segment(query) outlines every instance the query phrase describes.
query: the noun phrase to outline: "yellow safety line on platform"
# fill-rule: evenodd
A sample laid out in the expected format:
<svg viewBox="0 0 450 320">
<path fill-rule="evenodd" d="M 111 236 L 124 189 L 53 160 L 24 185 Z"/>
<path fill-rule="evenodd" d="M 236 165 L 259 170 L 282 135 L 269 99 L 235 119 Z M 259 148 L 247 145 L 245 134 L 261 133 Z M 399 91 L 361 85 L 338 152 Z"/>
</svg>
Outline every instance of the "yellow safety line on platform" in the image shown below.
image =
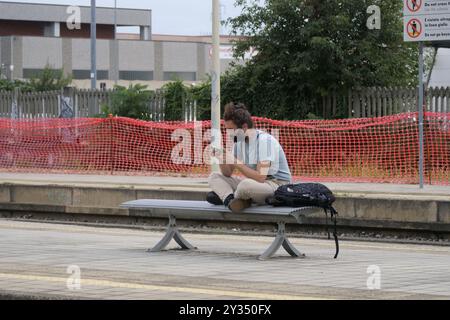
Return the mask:
<svg viewBox="0 0 450 320">
<path fill-rule="evenodd" d="M 95 286 L 116 288 L 139 289 L 153 291 L 155 290 L 171 292 L 200 294 L 216 296 L 224 296 L 246 298 L 266 300 L 330 300 L 325 298 L 294 295 L 273 294 L 267 293 L 243 292 L 228 290 L 211 289 L 165 286 L 130 283 L 105 280 L 86 279 L 82 278 L 80 282 L 82 287 L 85 286 Z M 58 283 L 66 283 L 68 278 L 16 274 L 8 274 L 0 273 L 0 278 L 17 280 L 40 281 Z"/>
</svg>

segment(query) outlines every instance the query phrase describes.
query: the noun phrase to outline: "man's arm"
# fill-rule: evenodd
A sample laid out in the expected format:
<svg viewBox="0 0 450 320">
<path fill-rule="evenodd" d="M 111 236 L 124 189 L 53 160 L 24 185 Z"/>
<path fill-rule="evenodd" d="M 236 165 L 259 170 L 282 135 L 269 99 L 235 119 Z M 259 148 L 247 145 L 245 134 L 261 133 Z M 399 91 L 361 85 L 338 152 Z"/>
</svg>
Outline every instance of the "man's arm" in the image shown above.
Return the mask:
<svg viewBox="0 0 450 320">
<path fill-rule="evenodd" d="M 268 173 L 271 163 L 270 161 L 265 161 L 263 162 L 259 162 L 256 170 L 254 170 L 248 167 L 244 164 L 238 162 L 237 166 L 236 167 L 243 175 L 260 183 L 264 183 L 266 181 Z"/>
<path fill-rule="evenodd" d="M 260 183 L 264 183 L 266 180 L 273 160 L 271 156 L 267 157 L 259 160 L 257 164 L 256 171 L 246 165 L 241 161 L 237 160 L 237 165 L 235 166 L 243 175 Z M 256 142 L 261 150 L 262 147 L 268 147 L 269 143 L 265 137 L 259 137 Z"/>
<path fill-rule="evenodd" d="M 220 165 L 221 170 L 223 175 L 230 177 L 235 169 L 239 170 L 245 177 L 252 179 L 258 182 L 263 183 L 266 181 L 269 170 L 271 165 L 271 161 L 262 161 L 257 164 L 256 170 L 254 170 L 244 164 L 242 161 L 235 158 L 234 154 L 230 153 L 225 153 L 225 164 Z"/>
<path fill-rule="evenodd" d="M 224 152 L 226 151 L 223 149 L 215 149 L 214 147 L 214 151 L 220 160 L 219 161 L 223 162 L 223 158 L 222 158 L 225 154 L 225 162 L 223 163 L 219 163 L 219 167 L 222 174 L 226 177 L 231 177 L 235 169 L 235 165 L 233 164 L 236 162 L 228 162 L 226 161 L 228 154 Z"/>
</svg>

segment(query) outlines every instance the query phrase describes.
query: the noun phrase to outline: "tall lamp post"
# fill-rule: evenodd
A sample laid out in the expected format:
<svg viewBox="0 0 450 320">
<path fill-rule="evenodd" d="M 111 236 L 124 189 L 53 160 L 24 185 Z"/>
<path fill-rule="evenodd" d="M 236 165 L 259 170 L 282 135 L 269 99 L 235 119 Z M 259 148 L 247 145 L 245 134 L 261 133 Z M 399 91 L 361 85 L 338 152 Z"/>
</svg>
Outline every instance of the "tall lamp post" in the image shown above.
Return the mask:
<svg viewBox="0 0 450 320">
<path fill-rule="evenodd" d="M 96 56 L 96 0 L 91 0 L 91 29 L 90 27 L 91 33 L 91 76 L 91 89 L 96 89 L 97 77 Z"/>
<path fill-rule="evenodd" d="M 220 113 L 220 38 L 220 4 L 219 0 L 212 0 L 212 61 L 213 69 L 211 73 L 211 86 L 212 90 L 211 99 L 211 116 L 212 146 L 216 148 L 220 148 L 222 144 L 221 138 L 220 123 L 221 118 Z M 212 171 L 218 171 L 219 169 L 217 164 L 212 163 Z"/>
<path fill-rule="evenodd" d="M 117 37 L 117 0 L 114 0 L 114 38 L 116 41 Z"/>
<path fill-rule="evenodd" d="M 117 35 L 117 0 L 114 0 L 114 49 L 115 51 L 114 56 L 116 60 L 115 63 L 117 69 L 119 65 L 119 53 Z M 114 84 L 117 85 L 118 83 L 118 71 L 115 71 L 114 76 Z"/>
<path fill-rule="evenodd" d="M 422 40 L 419 44 L 419 100 L 418 104 L 419 120 L 419 181 L 420 189 L 424 189 L 424 82 L 423 75 L 424 67 L 423 50 L 424 46 Z"/>
</svg>

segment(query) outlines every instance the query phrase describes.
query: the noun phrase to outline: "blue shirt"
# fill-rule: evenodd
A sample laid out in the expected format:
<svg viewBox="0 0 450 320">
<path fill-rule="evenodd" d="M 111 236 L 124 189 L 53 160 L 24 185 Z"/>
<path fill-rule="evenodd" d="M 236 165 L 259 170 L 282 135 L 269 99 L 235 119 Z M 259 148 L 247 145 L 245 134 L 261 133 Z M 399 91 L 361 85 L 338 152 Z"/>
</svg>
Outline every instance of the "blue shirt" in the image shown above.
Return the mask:
<svg viewBox="0 0 450 320">
<path fill-rule="evenodd" d="M 239 141 L 234 144 L 233 151 L 235 157 L 251 169 L 256 170 L 258 162 L 270 161 L 270 167 L 268 173 L 268 178 L 273 178 L 279 180 L 291 182 L 292 178 L 288 163 L 283 149 L 277 140 L 271 135 L 263 131 L 256 130 L 256 135 L 252 138 L 245 139 L 245 141 Z"/>
</svg>

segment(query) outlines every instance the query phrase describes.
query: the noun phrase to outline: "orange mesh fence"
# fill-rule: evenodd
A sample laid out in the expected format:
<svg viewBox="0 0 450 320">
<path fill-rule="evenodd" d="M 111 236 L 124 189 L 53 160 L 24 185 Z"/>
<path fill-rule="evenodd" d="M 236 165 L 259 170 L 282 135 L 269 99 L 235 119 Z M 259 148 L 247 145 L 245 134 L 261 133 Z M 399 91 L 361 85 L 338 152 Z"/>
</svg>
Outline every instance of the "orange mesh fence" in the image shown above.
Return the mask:
<svg viewBox="0 0 450 320">
<path fill-rule="evenodd" d="M 209 121 L 201 122 L 197 128 L 194 123 L 174 122 L 148 122 L 126 118 L 82 119 L 52 119 L 20 120 L 0 119 L 0 171 L 31 172 L 139 175 L 205 176 L 210 172 L 210 166 L 204 162 L 203 153 L 207 154 Z M 419 157 L 417 113 L 407 113 L 388 117 L 338 120 L 280 121 L 254 117 L 256 127 L 271 133 L 278 138 L 285 151 L 292 173 L 298 180 L 313 181 L 418 183 L 418 165 Z M 428 184 L 450 185 L 450 113 L 426 113 L 424 125 L 425 137 L 425 177 Z M 184 154 L 183 161 L 174 161 L 174 154 Z"/>
</svg>

